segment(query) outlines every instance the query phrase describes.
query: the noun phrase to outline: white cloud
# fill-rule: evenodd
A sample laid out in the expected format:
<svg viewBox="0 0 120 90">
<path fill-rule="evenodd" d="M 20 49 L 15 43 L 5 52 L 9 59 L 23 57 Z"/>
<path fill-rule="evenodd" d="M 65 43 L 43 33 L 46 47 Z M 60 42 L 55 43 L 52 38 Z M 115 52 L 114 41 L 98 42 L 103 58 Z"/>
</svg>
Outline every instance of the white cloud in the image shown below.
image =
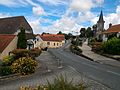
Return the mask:
<svg viewBox="0 0 120 90">
<path fill-rule="evenodd" d="M 92 8 L 101 6 L 104 2 L 104 0 L 72 0 L 70 6 L 70 8 L 77 11 L 82 12 L 90 11 L 91 9 Z"/>
<path fill-rule="evenodd" d="M 18 4 L 14 1 L 16 0 L 0 0 L 0 4 L 3 5 L 10 7 L 15 5 Z"/>
<path fill-rule="evenodd" d="M 45 15 L 45 13 L 44 9 L 40 6 L 36 6 L 32 8 L 33 14 L 38 16 L 43 15 Z"/>
<path fill-rule="evenodd" d="M 71 5 L 70 3 L 70 8 L 74 10 L 76 10 L 82 12 L 89 11 L 94 5 L 92 1 L 93 0 L 72 0 Z"/>
<path fill-rule="evenodd" d="M 67 4 L 69 0 L 37 0 L 40 2 L 47 4 L 54 5 Z"/>
<path fill-rule="evenodd" d="M 39 31 L 40 33 L 44 32 L 51 33 L 59 33 L 57 32 L 62 31 L 64 33 L 69 33 L 78 34 L 75 32 L 79 32 L 80 28 L 83 27 L 83 26 L 76 24 L 76 19 L 72 18 L 66 17 L 63 16 L 61 19 L 54 22 L 53 25 L 52 25 L 45 27 L 41 26 L 43 27 L 38 26 L 40 24 L 37 24 L 37 26 L 34 25 L 34 27 L 35 27 L 39 27 Z"/>
<path fill-rule="evenodd" d="M 95 0 L 96 4 L 100 4 L 99 5 L 105 2 L 103 1 L 105 0 Z"/>
<path fill-rule="evenodd" d="M 37 20 L 28 21 L 32 28 L 35 34 L 36 32 L 36 34 L 40 33 L 40 31 L 42 27 L 40 25 L 40 19 L 35 19 Z"/>
<path fill-rule="evenodd" d="M 43 8 L 37 3 L 32 0 L 0 0 L 0 5 L 3 5 L 9 7 L 20 7 L 20 6 L 24 7 L 30 5 L 28 6 L 32 6 L 32 10 L 34 15 L 39 15 L 37 16 L 44 15 L 45 15 L 45 12 Z"/>
<path fill-rule="evenodd" d="M 89 21 L 95 17 L 95 16 L 92 12 L 88 11 L 85 13 L 80 14 L 82 13 L 80 13 L 77 19 L 78 24 L 79 23 L 82 23 L 88 21 Z"/>
<path fill-rule="evenodd" d="M 0 13 L 0 18 L 10 17 L 10 14 L 8 13 Z"/>
<path fill-rule="evenodd" d="M 0 0 L 0 5 L 3 5 L 9 7 L 16 7 L 23 6 L 24 7 L 28 5 L 37 6 L 39 5 L 31 0 Z"/>
</svg>

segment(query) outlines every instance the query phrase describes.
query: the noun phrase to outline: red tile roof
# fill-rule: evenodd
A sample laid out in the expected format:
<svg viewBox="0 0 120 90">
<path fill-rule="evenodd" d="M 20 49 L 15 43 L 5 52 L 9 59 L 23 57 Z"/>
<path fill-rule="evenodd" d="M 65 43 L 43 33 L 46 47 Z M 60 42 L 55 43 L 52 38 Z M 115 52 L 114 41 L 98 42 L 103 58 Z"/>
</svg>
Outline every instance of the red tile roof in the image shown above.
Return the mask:
<svg viewBox="0 0 120 90">
<path fill-rule="evenodd" d="M 105 31 L 104 30 L 103 34 L 111 33 L 115 33 L 120 32 L 120 24 L 116 24 L 118 25 L 114 25 L 109 28 Z"/>
<path fill-rule="evenodd" d="M 65 40 L 64 35 L 60 35 L 52 34 L 43 34 L 45 35 L 40 35 L 41 39 L 44 41 L 56 41 L 60 42 L 64 40 L 64 38 Z"/>
<path fill-rule="evenodd" d="M 0 34 L 0 53 L 2 53 L 5 48 L 10 44 L 10 42 L 14 39 L 15 35 L 10 35 Z"/>
</svg>

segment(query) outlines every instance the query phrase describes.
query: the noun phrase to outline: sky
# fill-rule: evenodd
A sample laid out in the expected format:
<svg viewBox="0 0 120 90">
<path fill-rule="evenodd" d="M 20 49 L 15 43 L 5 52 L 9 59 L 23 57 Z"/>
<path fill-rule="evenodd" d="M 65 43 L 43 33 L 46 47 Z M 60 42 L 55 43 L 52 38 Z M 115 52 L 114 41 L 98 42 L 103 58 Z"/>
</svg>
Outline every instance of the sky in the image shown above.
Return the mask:
<svg viewBox="0 0 120 90">
<path fill-rule="evenodd" d="M 93 25 L 97 23 L 101 11 L 102 9 L 104 17 L 105 23 L 105 29 L 107 29 L 109 25 L 109 23 L 112 23 L 113 25 L 118 24 L 120 24 L 120 0 L 0 0 L 0 18 L 16 16 L 24 16 L 33 29 L 33 32 L 36 34 L 41 34 L 42 32 L 51 33 L 57 33 L 60 31 L 62 31 L 64 33 L 68 33 L 77 34 L 80 30 L 82 28 L 92 27 Z"/>
</svg>

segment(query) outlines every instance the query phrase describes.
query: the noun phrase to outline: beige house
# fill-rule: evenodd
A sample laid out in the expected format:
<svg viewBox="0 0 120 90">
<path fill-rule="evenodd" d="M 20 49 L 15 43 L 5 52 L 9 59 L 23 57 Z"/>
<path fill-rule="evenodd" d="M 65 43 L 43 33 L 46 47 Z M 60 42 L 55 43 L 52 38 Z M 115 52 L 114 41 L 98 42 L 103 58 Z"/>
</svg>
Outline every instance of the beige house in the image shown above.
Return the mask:
<svg viewBox="0 0 120 90">
<path fill-rule="evenodd" d="M 42 40 L 40 35 L 38 35 L 40 34 L 36 35 L 36 40 L 34 42 L 34 48 L 39 48 L 39 49 L 47 47 L 46 42 L 45 44 L 43 40 Z"/>
<path fill-rule="evenodd" d="M 16 35 L 12 35 L 0 34 L 0 60 L 2 60 L 5 56 L 9 55 L 9 52 L 17 48 L 17 39 L 18 39 Z"/>
<path fill-rule="evenodd" d="M 65 42 L 65 40 L 64 35 L 48 34 L 43 34 L 45 35 L 38 35 L 36 36 L 36 40 L 34 45 L 36 46 L 34 47 L 43 48 L 47 47 L 50 48 L 58 48 L 62 46 Z"/>
</svg>

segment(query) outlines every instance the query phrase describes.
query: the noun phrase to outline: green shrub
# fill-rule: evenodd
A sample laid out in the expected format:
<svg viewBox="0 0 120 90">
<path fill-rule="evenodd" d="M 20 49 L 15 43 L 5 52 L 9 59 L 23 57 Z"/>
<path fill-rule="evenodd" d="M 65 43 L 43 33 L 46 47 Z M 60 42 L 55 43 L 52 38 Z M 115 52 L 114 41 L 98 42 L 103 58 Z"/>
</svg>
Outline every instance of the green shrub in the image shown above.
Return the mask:
<svg viewBox="0 0 120 90">
<path fill-rule="evenodd" d="M 88 38 L 88 45 L 93 45 L 93 44 L 96 40 L 93 38 Z"/>
<path fill-rule="evenodd" d="M 12 51 L 11 53 L 15 55 L 15 59 L 19 59 L 21 57 L 29 57 L 27 56 L 34 58 L 40 55 L 42 51 L 41 50 L 41 49 L 36 48 L 34 49 L 29 50 L 25 49 L 17 49 Z"/>
<path fill-rule="evenodd" d="M 15 59 L 17 59 L 21 57 L 24 57 L 29 56 L 30 51 L 26 49 L 16 49 L 10 52 L 15 55 Z"/>
<path fill-rule="evenodd" d="M 31 60 L 33 59 L 29 57 L 24 57 L 20 58 L 13 62 L 11 66 L 13 73 L 19 73 L 23 75 L 25 75 L 30 74 L 35 72 L 37 66 L 37 62 L 35 60 Z"/>
<path fill-rule="evenodd" d="M 2 66 L 10 66 L 11 65 L 14 60 L 15 62 L 15 56 L 14 55 L 11 55 L 4 57 L 2 62 Z"/>
<path fill-rule="evenodd" d="M 12 70 L 10 66 L 4 66 L 0 67 L 0 75 L 2 75 L 3 76 L 12 74 Z"/>
<path fill-rule="evenodd" d="M 101 53 L 101 50 L 102 42 L 95 42 L 93 43 L 92 44 L 92 51 L 99 53 Z"/>
<path fill-rule="evenodd" d="M 70 48 L 71 52 L 75 53 L 75 54 L 79 55 L 83 52 L 82 51 L 79 47 L 75 45 L 71 45 Z"/>
<path fill-rule="evenodd" d="M 73 40 L 70 42 L 74 45 L 76 45 L 76 41 L 74 40 Z"/>
<path fill-rule="evenodd" d="M 46 85 L 39 85 L 34 88 L 32 87 L 21 87 L 20 90 L 84 90 L 89 87 L 86 85 L 84 84 L 86 83 L 81 82 L 77 84 L 73 84 L 73 80 L 69 81 L 68 81 L 66 77 L 63 77 L 62 75 L 60 76 L 55 78 L 53 83 L 50 83 L 48 80 Z"/>
<path fill-rule="evenodd" d="M 30 52 L 29 56 L 34 58 L 35 57 L 39 56 L 42 52 L 41 49 L 40 49 L 34 48 L 36 49 L 31 49 Z"/>
<path fill-rule="evenodd" d="M 120 39 L 115 37 L 107 41 L 102 44 L 102 48 L 100 49 L 102 49 L 104 53 L 116 55 L 114 54 L 119 55 L 120 55 Z"/>
</svg>

